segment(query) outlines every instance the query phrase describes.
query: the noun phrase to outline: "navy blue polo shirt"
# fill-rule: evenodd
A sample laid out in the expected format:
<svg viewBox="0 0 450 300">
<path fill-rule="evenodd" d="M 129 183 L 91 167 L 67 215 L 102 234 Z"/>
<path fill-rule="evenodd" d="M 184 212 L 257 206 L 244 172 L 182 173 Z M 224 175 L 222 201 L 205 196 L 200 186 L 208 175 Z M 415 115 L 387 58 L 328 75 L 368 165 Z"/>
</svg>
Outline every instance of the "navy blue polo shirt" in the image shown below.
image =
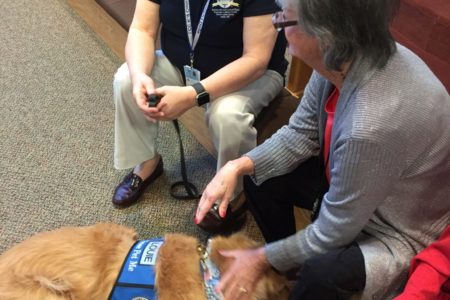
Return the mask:
<svg viewBox="0 0 450 300">
<path fill-rule="evenodd" d="M 202 79 L 207 77 L 219 69 L 242 56 L 243 50 L 243 18 L 253 16 L 272 14 L 280 9 L 273 0 L 210 0 L 200 37 L 194 51 L 194 67 L 201 71 Z M 183 65 L 190 65 L 190 47 L 187 35 L 184 4 L 184 0 L 149 0 L 160 5 L 161 33 L 161 47 L 167 58 L 183 73 Z M 287 66 L 287 62 L 284 57 L 286 46 L 285 34 L 279 33 L 277 40 L 268 68 L 277 71 L 284 77 Z M 206 0 L 189 0 L 193 35 L 195 34 Z"/>
</svg>

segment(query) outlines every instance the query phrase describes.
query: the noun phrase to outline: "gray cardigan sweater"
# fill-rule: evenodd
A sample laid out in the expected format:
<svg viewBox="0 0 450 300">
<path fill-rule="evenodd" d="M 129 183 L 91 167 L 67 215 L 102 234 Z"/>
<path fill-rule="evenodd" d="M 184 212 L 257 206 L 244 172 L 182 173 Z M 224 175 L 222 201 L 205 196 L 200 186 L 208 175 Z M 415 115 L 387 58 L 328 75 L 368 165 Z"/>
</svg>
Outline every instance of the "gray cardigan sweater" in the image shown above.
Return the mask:
<svg viewBox="0 0 450 300">
<path fill-rule="evenodd" d="M 348 244 L 356 239 L 364 255 L 366 272 L 366 286 L 362 295 L 363 299 L 388 299 L 401 289 L 406 280 L 410 259 L 428 244 L 435 240 L 449 223 L 450 215 L 450 97 L 445 88 L 420 58 L 404 47 L 397 44 L 397 51 L 382 70 L 373 70 L 363 60 L 354 63 L 344 83 L 336 109 L 330 147 L 330 187 L 323 200 L 319 215 L 315 222 L 288 238 L 266 245 L 265 252 L 271 264 L 281 271 L 300 266 L 308 258 Z M 317 156 L 322 143 L 326 117 L 324 105 L 333 87 L 324 77 L 314 71 L 300 104 L 288 123 L 263 144 L 246 154 L 254 162 L 255 170 L 253 180 L 259 184 L 270 178 L 291 172 L 301 163 L 312 156 Z"/>
</svg>

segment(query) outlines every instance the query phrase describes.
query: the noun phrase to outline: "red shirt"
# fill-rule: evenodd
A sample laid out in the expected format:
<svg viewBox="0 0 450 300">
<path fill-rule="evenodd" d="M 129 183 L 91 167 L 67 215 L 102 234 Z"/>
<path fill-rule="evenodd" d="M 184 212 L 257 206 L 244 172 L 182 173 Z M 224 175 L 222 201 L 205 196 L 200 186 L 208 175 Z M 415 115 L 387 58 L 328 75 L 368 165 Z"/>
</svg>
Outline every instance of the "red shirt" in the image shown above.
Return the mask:
<svg viewBox="0 0 450 300">
<path fill-rule="evenodd" d="M 450 300 L 450 226 L 448 226 L 439 239 L 431 244 L 411 260 L 410 277 L 402 294 L 393 300 Z"/>
<path fill-rule="evenodd" d="M 336 87 L 328 98 L 325 107 L 325 112 L 327 113 L 327 117 L 324 138 L 324 156 L 325 168 L 326 176 L 329 183 L 330 181 L 329 158 L 330 143 L 331 139 L 332 129 L 334 119 L 334 115 L 339 97 L 339 91 Z"/>
</svg>

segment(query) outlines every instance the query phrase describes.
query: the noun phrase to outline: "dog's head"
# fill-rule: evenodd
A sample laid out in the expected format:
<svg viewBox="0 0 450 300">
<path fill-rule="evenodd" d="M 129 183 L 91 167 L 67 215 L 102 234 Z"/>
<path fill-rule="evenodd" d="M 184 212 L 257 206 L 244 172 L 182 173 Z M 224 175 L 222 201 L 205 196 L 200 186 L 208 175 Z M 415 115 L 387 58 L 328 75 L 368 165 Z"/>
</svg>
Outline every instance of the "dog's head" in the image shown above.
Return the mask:
<svg viewBox="0 0 450 300">
<path fill-rule="evenodd" d="M 165 241 L 159 252 L 156 267 L 156 283 L 158 294 L 160 300 L 174 300 L 179 299 L 206 300 L 202 275 L 200 269 L 200 253 L 198 250 L 199 243 L 197 239 L 179 234 L 170 234 L 165 236 Z M 219 250 L 243 249 L 255 248 L 261 245 L 242 234 L 237 233 L 229 237 L 215 237 L 210 242 L 210 254 L 211 259 L 217 266 L 221 273 L 225 272 L 230 266 L 232 259 L 220 255 Z M 255 292 L 251 296 L 251 300 L 287 299 L 289 290 L 287 280 L 270 268 L 264 275 L 257 285 Z"/>
</svg>

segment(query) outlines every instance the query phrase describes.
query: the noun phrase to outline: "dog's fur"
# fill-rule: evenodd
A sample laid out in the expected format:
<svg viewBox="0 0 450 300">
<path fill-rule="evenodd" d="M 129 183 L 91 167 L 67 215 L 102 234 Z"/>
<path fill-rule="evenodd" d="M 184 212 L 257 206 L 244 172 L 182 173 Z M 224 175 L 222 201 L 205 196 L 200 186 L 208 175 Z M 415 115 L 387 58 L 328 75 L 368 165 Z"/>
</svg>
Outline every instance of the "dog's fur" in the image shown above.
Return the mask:
<svg viewBox="0 0 450 300">
<path fill-rule="evenodd" d="M 0 300 L 31 299 L 60 300 L 65 299 L 78 300 L 95 299 L 107 299 L 117 277 L 124 259 L 136 239 L 136 233 L 133 229 L 114 224 L 99 223 L 93 226 L 79 227 L 67 227 L 52 231 L 37 234 L 0 255 Z M 160 300 L 199 300 L 206 299 L 199 267 L 200 256 L 197 250 L 198 239 L 181 234 L 167 234 L 163 245 L 160 249 L 156 266 L 156 286 Z M 288 291 L 287 281 L 273 270 L 269 270 L 258 284 L 256 290 L 250 299 L 287 299 Z M 218 266 L 221 272 L 225 272 L 231 261 L 222 257 L 216 249 L 228 249 L 251 248 L 259 245 L 239 233 L 230 237 L 220 237 L 212 239 L 211 250 L 211 258 Z"/>
</svg>

